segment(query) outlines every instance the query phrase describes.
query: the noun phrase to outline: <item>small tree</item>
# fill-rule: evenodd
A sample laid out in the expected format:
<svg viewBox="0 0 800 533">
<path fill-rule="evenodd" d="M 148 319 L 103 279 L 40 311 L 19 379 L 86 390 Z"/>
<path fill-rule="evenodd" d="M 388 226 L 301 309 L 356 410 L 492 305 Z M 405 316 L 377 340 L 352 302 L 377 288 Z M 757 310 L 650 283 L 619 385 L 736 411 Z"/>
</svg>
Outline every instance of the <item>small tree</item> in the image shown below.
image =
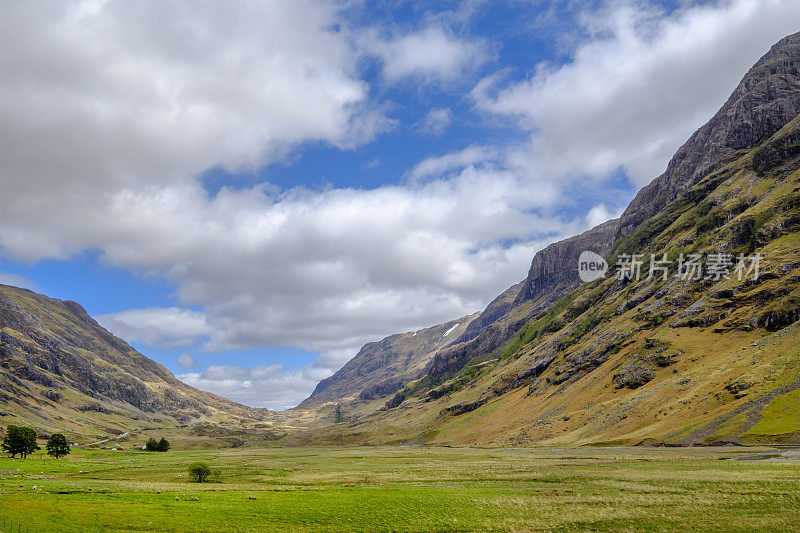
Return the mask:
<svg viewBox="0 0 800 533">
<path fill-rule="evenodd" d="M 339 423 L 344 422 L 345 419 L 342 413 L 341 408 L 339 404 L 337 404 L 335 408 L 334 413 L 335 423 Z"/>
<path fill-rule="evenodd" d="M 161 452 L 165 452 L 169 450 L 170 449 L 170 445 L 169 441 L 162 437 L 158 444 L 158 451 Z"/>
<path fill-rule="evenodd" d="M 31 428 L 12 425 L 9 425 L 1 446 L 3 451 L 10 453 L 14 457 L 19 453 L 23 459 L 29 454 L 41 449 L 36 442 L 36 432 Z"/>
<path fill-rule="evenodd" d="M 71 449 L 64 435 L 57 433 L 51 436 L 46 445 L 47 454 L 54 457 L 56 459 L 67 455 L 70 453 Z"/>
<path fill-rule="evenodd" d="M 160 443 L 153 438 L 151 438 L 146 442 L 145 447 L 145 449 L 150 452 L 153 452 L 158 451 L 159 444 Z"/>
<path fill-rule="evenodd" d="M 193 481 L 199 483 L 203 483 L 208 481 L 212 473 L 211 469 L 206 463 L 194 463 L 189 466 L 189 473 Z"/>
</svg>

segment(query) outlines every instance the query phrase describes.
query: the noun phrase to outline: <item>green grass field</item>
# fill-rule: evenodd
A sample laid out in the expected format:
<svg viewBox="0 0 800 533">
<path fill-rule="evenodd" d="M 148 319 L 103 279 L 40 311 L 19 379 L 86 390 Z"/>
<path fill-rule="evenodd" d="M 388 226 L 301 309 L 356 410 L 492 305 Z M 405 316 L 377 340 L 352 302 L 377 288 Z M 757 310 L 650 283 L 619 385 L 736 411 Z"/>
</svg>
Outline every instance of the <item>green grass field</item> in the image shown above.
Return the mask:
<svg viewBox="0 0 800 533">
<path fill-rule="evenodd" d="M 800 524 L 800 462 L 785 460 L 730 460 L 763 450 L 732 448 L 634 448 L 512 449 L 361 447 L 357 448 L 316 448 L 244 449 L 159 453 L 76 450 L 66 459 L 56 461 L 38 454 L 25 460 L 0 457 L 0 515 L 26 531 L 199 531 L 584 531 L 792 531 Z M 191 484 L 186 466 L 200 459 L 220 472 L 215 483 Z"/>
</svg>

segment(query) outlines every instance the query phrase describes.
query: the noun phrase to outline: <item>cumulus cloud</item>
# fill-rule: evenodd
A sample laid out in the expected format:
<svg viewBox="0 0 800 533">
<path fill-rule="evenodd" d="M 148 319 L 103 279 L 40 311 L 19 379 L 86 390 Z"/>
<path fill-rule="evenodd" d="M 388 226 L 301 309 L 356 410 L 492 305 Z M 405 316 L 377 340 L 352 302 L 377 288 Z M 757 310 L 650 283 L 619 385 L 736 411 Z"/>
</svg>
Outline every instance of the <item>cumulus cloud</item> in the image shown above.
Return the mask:
<svg viewBox="0 0 800 533">
<path fill-rule="evenodd" d="M 75 200 L 93 189 L 111 193 L 127 186 L 158 185 L 186 182 L 215 164 L 234 170 L 253 168 L 274 160 L 299 142 L 316 141 L 352 147 L 376 134 L 386 123 L 376 106 L 367 101 L 368 88 L 354 69 L 356 53 L 344 33 L 331 29 L 339 19 L 332 5 L 310 0 L 290 2 L 241 2 L 235 10 L 223 3 L 148 2 L 3 3 L 0 23 L 4 44 L 0 51 L 1 84 L 0 115 L 4 130 L 1 152 L 4 194 L 14 194 L 19 212 L 38 207 L 25 193 L 35 197 L 46 188 Z"/>
<path fill-rule="evenodd" d="M 621 166 L 639 186 L 646 184 L 663 171 L 669 158 L 682 143 L 719 108 L 747 70 L 778 39 L 797 30 L 800 19 L 800 3 L 790 0 L 734 0 L 679 9 L 666 18 L 660 11 L 635 2 L 615 2 L 605 9 L 584 14 L 583 25 L 590 37 L 577 47 L 570 62 L 562 66 L 541 64 L 527 80 L 503 87 L 502 76 L 496 75 L 482 81 L 473 92 L 477 105 L 486 111 L 512 117 L 532 132 L 530 147 L 533 157 L 545 172 L 555 175 L 584 174 L 602 178 Z"/>
<path fill-rule="evenodd" d="M 219 394 L 238 402 L 257 407 L 264 407 L 272 409 L 283 409 L 291 407 L 302 401 L 320 380 L 330 375 L 330 370 L 309 365 L 298 369 L 287 369 L 280 365 L 261 366 L 250 368 L 231 366 L 214 365 L 202 372 L 181 374 L 176 376 L 189 385 Z"/>
<path fill-rule="evenodd" d="M 373 34 L 368 37 L 366 47 L 383 61 L 383 74 L 386 80 L 393 83 L 409 78 L 430 82 L 451 82 L 466 72 L 485 62 L 489 56 L 483 44 L 472 40 L 459 38 L 439 26 L 431 26 L 420 31 L 388 39 L 381 38 Z"/>
<path fill-rule="evenodd" d="M 354 348 L 379 335 L 422 326 L 471 312 L 526 271 L 532 249 L 576 229 L 576 225 L 530 211 L 541 199 L 516 174 L 468 167 L 449 179 L 434 179 L 417 185 L 387 186 L 371 190 L 339 189 L 317 192 L 294 190 L 275 196 L 263 187 L 223 191 L 212 198 L 198 185 L 134 192 L 125 190 L 103 207 L 97 216 L 115 223 L 94 236 L 106 263 L 157 273 L 176 283 L 180 302 L 204 307 L 206 314 L 165 308 L 130 311 L 100 317 L 112 330 L 150 343 L 159 335 L 175 330 L 177 339 L 189 340 L 194 334 L 208 335 L 214 349 L 242 348 L 256 345 L 295 346 L 317 351 Z M 75 219 L 40 228 L 43 233 L 73 232 L 87 224 Z"/>
<path fill-rule="evenodd" d="M 134 309 L 101 315 L 96 317 L 99 323 L 120 337 L 130 342 L 143 343 L 150 346 L 161 348 L 172 348 L 191 345 L 197 342 L 202 338 L 211 334 L 211 329 L 207 323 L 205 313 L 172 307 L 167 308 L 156 308 Z"/>
<path fill-rule="evenodd" d="M 380 105 L 369 100 L 367 88 L 353 68 L 364 52 L 354 49 L 327 3 L 246 2 L 237 11 L 217 4 L 146 3 L 4 4 L 2 63 L 0 117 L 4 125 L 2 191 L 10 199 L 0 212 L 0 245 L 4 257 L 31 261 L 67 257 L 86 249 L 99 250 L 103 263 L 163 277 L 176 285 L 177 307 L 132 309 L 97 317 L 107 328 L 128 340 L 163 349 L 201 344 L 207 350 L 294 346 L 323 353 L 315 370 L 273 383 L 302 383 L 308 393 L 309 376 L 330 372 L 363 344 L 399 330 L 415 329 L 475 311 L 525 272 L 533 249 L 574 229 L 569 223 L 532 212 L 528 184 L 516 173 L 451 161 L 445 178 L 429 167 L 424 182 L 372 189 L 280 190 L 264 182 L 208 193 L 198 176 L 209 167 L 247 168 L 275 160 L 294 146 L 314 140 L 350 147 L 376 133 L 381 125 Z M 384 42 L 386 76 L 394 81 L 407 76 L 448 80 L 480 59 L 478 48 L 439 29 L 430 29 Z M 420 46 L 432 48 L 417 57 Z"/>
</svg>

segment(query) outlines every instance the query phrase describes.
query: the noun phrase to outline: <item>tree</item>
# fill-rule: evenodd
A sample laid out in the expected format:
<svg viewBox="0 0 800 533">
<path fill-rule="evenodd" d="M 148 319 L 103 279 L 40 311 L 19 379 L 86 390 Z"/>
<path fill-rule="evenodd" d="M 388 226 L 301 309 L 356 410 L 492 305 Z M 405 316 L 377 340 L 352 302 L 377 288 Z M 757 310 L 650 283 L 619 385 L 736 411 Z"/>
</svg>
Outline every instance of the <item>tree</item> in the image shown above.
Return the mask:
<svg viewBox="0 0 800 533">
<path fill-rule="evenodd" d="M 158 444 L 158 451 L 161 452 L 165 452 L 169 450 L 170 448 L 170 443 L 166 439 L 162 437 Z"/>
<path fill-rule="evenodd" d="M 194 463 L 189 466 L 189 473 L 192 478 L 194 482 L 200 483 L 207 482 L 212 474 L 210 467 L 204 463 Z"/>
<path fill-rule="evenodd" d="M 337 404 L 334 411 L 335 423 L 339 423 L 344 422 L 345 419 L 342 413 L 341 408 L 339 404 Z"/>
<path fill-rule="evenodd" d="M 1 446 L 3 451 L 10 453 L 14 457 L 19 453 L 23 459 L 29 454 L 41 449 L 36 442 L 36 434 L 35 430 L 29 427 L 25 427 L 9 425 Z"/>
<path fill-rule="evenodd" d="M 57 433 L 51 436 L 46 445 L 47 454 L 57 459 L 70 453 L 71 449 L 64 435 Z"/>
</svg>

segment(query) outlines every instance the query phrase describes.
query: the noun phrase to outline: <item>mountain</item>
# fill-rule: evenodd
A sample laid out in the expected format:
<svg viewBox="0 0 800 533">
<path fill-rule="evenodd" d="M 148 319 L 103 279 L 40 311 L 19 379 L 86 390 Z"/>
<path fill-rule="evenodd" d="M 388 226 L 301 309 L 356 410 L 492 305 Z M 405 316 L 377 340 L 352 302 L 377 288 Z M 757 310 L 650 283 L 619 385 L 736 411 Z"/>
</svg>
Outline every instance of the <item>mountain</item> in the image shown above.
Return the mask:
<svg viewBox="0 0 800 533">
<path fill-rule="evenodd" d="M 18 424 L 31 425 L 41 433 L 63 432 L 72 438 L 113 435 L 153 427 L 168 428 L 195 424 L 238 425 L 245 421 L 265 420 L 268 411 L 247 407 L 210 393 L 197 390 L 179 381 L 163 366 L 149 359 L 104 329 L 77 302 L 52 299 L 25 289 L 0 284 L 0 425 Z"/>
<path fill-rule="evenodd" d="M 308 409 L 320 407 L 328 403 L 350 402 L 363 403 L 393 395 L 411 381 L 418 378 L 431 358 L 440 350 L 456 341 L 476 316 L 465 316 L 460 319 L 410 333 L 393 335 L 380 341 L 366 344 L 357 355 L 332 376 L 321 381 L 310 396 L 299 405 L 298 409 Z"/>
<path fill-rule="evenodd" d="M 342 407 L 349 418 L 324 430 L 331 438 L 381 442 L 425 442 L 477 444 L 680 444 L 800 442 L 800 150 L 800 33 L 781 40 L 748 72 L 721 109 L 678 150 L 662 175 L 640 191 L 620 218 L 537 252 L 527 278 L 498 297 L 465 329 L 456 342 L 435 352 L 419 376 L 370 412 Z M 577 256 L 587 249 L 605 257 L 613 269 L 603 278 L 583 284 L 577 276 Z M 615 266 L 631 260 L 631 254 L 642 254 L 641 278 L 616 276 Z M 679 267 L 692 254 L 698 254 L 705 268 L 697 279 Z M 651 254 L 671 269 L 666 276 L 650 265 Z M 758 256 L 758 272 L 750 270 Z M 740 254 L 745 268 L 737 271 Z M 357 363 L 347 371 L 358 374 Z"/>
</svg>

